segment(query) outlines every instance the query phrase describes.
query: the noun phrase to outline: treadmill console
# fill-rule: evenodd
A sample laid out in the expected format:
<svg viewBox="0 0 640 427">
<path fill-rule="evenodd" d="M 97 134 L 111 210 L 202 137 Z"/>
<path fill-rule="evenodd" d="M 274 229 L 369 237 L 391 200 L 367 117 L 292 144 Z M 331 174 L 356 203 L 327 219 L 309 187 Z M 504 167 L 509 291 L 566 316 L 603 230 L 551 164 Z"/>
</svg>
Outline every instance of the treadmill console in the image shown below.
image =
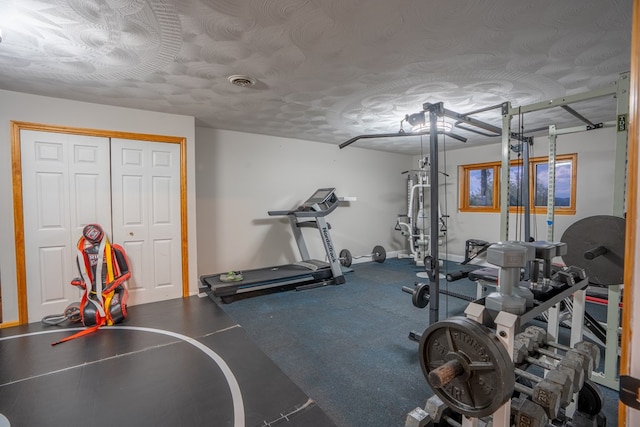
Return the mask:
<svg viewBox="0 0 640 427">
<path fill-rule="evenodd" d="M 324 209 L 328 208 L 328 205 L 337 202 L 337 197 L 335 194 L 335 188 L 320 188 L 314 192 L 312 196 L 311 196 L 304 202 L 303 207 L 307 209 L 322 210 L 321 205 L 325 204 Z"/>
</svg>

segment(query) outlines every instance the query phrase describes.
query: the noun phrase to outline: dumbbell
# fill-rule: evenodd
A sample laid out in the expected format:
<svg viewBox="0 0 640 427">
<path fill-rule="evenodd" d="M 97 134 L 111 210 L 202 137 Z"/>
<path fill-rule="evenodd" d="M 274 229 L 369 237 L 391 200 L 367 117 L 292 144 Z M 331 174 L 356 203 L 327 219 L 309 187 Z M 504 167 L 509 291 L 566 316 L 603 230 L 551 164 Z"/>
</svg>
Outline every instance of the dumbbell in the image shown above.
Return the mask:
<svg viewBox="0 0 640 427">
<path fill-rule="evenodd" d="M 412 294 L 412 302 L 415 307 L 419 308 L 423 308 L 427 306 L 429 302 L 430 298 L 429 290 L 430 290 L 429 284 L 425 283 L 416 283 L 413 289 L 404 285 L 401 290 L 406 293 Z"/>
<path fill-rule="evenodd" d="M 405 427 L 433 427 L 433 421 L 429 414 L 420 407 L 416 407 L 411 411 L 409 412 L 405 421 Z"/>
<path fill-rule="evenodd" d="M 515 368 L 514 373 L 520 377 L 539 383 L 545 380 L 558 384 L 561 388 L 561 398 L 560 407 L 566 407 L 572 400 L 574 391 L 573 386 L 573 381 L 567 373 L 555 368 L 550 370 L 544 378 L 543 378 L 521 369 Z"/>
<path fill-rule="evenodd" d="M 568 349 L 564 356 L 540 347 L 544 345 L 543 343 L 546 339 L 546 332 L 542 328 L 532 329 L 530 327 L 516 336 L 521 340 L 526 341 L 532 340 L 526 345 L 534 347 L 532 351 L 554 359 L 561 360 L 565 358 L 569 360 L 575 360 L 579 362 L 584 371 L 584 379 L 590 378 L 594 365 L 594 361 L 589 351 L 584 349 L 580 350 L 573 348 L 568 348 Z"/>
<path fill-rule="evenodd" d="M 440 423 L 446 422 L 449 426 L 462 426 L 459 422 L 455 420 L 451 417 L 452 413 L 450 408 L 436 395 L 433 395 L 427 400 L 425 405 L 424 410 L 431 418 L 436 425 L 441 425 Z"/>
<path fill-rule="evenodd" d="M 533 334 L 539 342 L 543 345 L 565 351 L 569 351 L 572 348 L 553 341 L 549 341 L 547 332 L 542 328 L 535 326 L 530 326 L 525 329 L 525 332 L 529 332 Z M 575 344 L 574 349 L 582 352 L 586 352 L 591 358 L 593 364 L 592 369 L 596 369 L 599 365 L 601 355 L 599 346 L 593 343 L 586 341 L 582 341 Z"/>
<path fill-rule="evenodd" d="M 555 419 L 559 413 L 562 401 L 563 390 L 561 385 L 548 379 L 541 378 L 537 378 L 539 381 L 533 389 L 519 383 L 515 383 L 514 390 L 529 396 L 533 402 L 541 406 L 549 419 Z M 428 380 L 429 384 L 433 387 L 439 388 L 443 387 L 465 371 L 459 360 L 453 359 L 430 371 Z M 427 401 L 427 406 L 425 406 L 425 411 L 431 415 L 432 419 L 436 422 L 436 414 L 433 408 L 428 405 L 439 405 L 437 395 L 435 395 Z M 434 399 L 432 403 L 430 399 Z"/>
<path fill-rule="evenodd" d="M 514 349 L 513 360 L 516 365 L 527 363 L 541 367 L 547 370 L 551 370 L 556 369 L 567 374 L 572 382 L 572 390 L 576 391 L 581 389 L 585 381 L 584 374 L 584 370 L 581 363 L 573 359 L 563 359 L 558 364 L 554 365 L 542 361 L 531 356 L 530 353 L 534 351 L 532 345 L 533 341 L 517 334 L 514 343 Z"/>
<path fill-rule="evenodd" d="M 529 396 L 533 402 L 541 406 L 549 419 L 555 419 L 559 414 L 562 401 L 562 387 L 558 384 L 547 379 L 543 379 L 535 385 L 533 389 L 522 384 L 516 382 L 514 386 L 514 390 Z"/>
<path fill-rule="evenodd" d="M 591 377 L 593 360 L 587 355 L 574 349 L 570 350 L 563 355 L 545 349 L 539 348 L 537 351 L 538 354 L 546 356 L 552 359 L 560 360 L 574 360 L 582 364 L 583 369 L 584 373 L 584 380 L 590 379 Z"/>
<path fill-rule="evenodd" d="M 544 409 L 539 405 L 528 399 L 515 398 L 511 400 L 511 411 L 513 418 L 515 427 L 545 427 L 548 425 L 549 419 Z"/>
</svg>

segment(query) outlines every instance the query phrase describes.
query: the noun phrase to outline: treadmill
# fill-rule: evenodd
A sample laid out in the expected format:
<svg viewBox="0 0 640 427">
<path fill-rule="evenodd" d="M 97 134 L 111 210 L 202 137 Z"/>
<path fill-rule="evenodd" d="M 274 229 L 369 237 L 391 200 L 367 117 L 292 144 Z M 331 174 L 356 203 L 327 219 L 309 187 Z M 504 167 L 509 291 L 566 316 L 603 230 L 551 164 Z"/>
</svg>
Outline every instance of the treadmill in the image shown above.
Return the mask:
<svg viewBox="0 0 640 427">
<path fill-rule="evenodd" d="M 204 275 L 200 277 L 201 287 L 212 299 L 219 299 L 226 303 L 247 297 L 293 288 L 300 289 L 305 289 L 333 284 L 344 284 L 345 280 L 338 257 L 330 235 L 330 225 L 326 221 L 325 217 L 335 210 L 341 202 L 335 193 L 335 188 L 320 188 L 313 193 L 302 205 L 293 210 L 282 210 L 268 211 L 269 216 L 287 216 L 302 259 L 295 263 L 242 271 L 243 280 L 228 282 L 220 280 L 223 274 Z M 311 259 L 301 229 L 303 228 L 314 228 L 319 231 L 329 262 Z"/>
</svg>

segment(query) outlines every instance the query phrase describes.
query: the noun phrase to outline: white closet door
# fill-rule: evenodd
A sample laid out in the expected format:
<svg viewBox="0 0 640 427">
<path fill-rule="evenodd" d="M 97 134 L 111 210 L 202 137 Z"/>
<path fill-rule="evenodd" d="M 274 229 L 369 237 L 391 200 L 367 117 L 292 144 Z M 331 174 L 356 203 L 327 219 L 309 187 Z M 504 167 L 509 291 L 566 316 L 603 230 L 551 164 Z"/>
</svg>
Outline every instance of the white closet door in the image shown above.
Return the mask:
<svg viewBox="0 0 640 427">
<path fill-rule="evenodd" d="M 130 261 L 132 274 L 128 287 L 130 305 L 182 297 L 181 221 L 180 214 L 180 144 L 150 142 L 118 139 L 113 138 L 111 142 L 112 176 L 113 242 L 121 244 L 124 248 Z"/>
<path fill-rule="evenodd" d="M 78 276 L 75 247 L 85 224 L 99 223 L 109 234 L 111 227 L 110 164 L 109 142 L 108 138 L 30 131 L 23 130 L 21 134 L 22 179 L 28 314 L 29 322 L 39 321 L 46 315 L 62 313 L 69 303 L 79 301 L 80 294 L 70 283 L 71 279 Z"/>
</svg>

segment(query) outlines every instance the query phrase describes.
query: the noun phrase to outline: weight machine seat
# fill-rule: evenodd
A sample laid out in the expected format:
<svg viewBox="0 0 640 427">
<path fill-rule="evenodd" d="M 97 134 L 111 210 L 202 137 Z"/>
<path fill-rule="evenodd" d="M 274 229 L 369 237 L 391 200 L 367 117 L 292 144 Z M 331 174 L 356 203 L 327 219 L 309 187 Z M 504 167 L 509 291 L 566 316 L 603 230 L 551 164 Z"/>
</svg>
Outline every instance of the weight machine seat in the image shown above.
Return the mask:
<svg viewBox="0 0 640 427">
<path fill-rule="evenodd" d="M 469 245 L 472 246 L 489 246 L 490 244 L 489 242 L 479 239 L 469 239 L 465 242 Z"/>
<path fill-rule="evenodd" d="M 468 277 L 471 280 L 475 281 L 482 280 L 487 282 L 496 283 L 497 285 L 498 280 L 499 268 L 486 267 L 469 272 Z"/>
</svg>

